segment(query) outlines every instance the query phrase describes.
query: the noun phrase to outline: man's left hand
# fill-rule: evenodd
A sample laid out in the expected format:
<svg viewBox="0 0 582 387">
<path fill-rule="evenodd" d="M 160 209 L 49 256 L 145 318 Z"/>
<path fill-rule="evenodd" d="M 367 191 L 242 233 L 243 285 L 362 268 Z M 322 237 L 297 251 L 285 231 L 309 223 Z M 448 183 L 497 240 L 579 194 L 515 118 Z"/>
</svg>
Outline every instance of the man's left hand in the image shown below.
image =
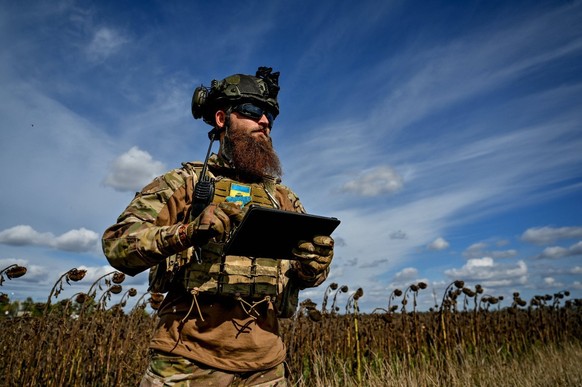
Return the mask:
<svg viewBox="0 0 582 387">
<path fill-rule="evenodd" d="M 326 270 L 331 263 L 333 257 L 334 239 L 330 236 L 315 236 L 312 241 L 300 241 L 296 247 L 291 251 L 294 257 L 300 264 L 299 270 L 301 277 L 314 277 Z"/>
</svg>

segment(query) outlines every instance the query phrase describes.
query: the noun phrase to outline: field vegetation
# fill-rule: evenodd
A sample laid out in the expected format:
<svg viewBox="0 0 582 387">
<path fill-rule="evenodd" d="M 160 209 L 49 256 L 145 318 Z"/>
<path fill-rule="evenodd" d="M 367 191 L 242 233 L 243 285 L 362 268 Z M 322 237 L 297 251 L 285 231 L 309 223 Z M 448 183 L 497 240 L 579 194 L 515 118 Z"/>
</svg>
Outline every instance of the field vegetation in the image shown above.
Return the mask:
<svg viewBox="0 0 582 387">
<path fill-rule="evenodd" d="M 470 287 L 459 279 L 451 283 L 434 307 L 427 311 L 417 311 L 417 296 L 428 287 L 422 282 L 410 285 L 405 289 L 394 289 L 389 296 L 386 307 L 378 308 L 371 313 L 360 313 L 358 302 L 365 294 L 361 288 L 350 293 L 348 287 L 333 283 L 325 290 L 321 307 L 310 300 L 303 300 L 294 318 L 281 320 L 281 334 L 288 348 L 288 363 L 292 371 L 290 379 L 295 386 L 582 386 L 582 300 L 569 298 L 569 291 L 537 296 L 525 301 L 517 292 L 510 301 L 484 294 L 480 285 Z M 147 293 L 138 297 L 135 288 L 123 289 L 124 274 L 112 271 L 91 284 L 86 291 L 55 303 L 64 286 L 82 280 L 86 274 L 84 270 L 71 269 L 58 278 L 45 303 L 12 302 L 5 293 L 0 292 L 0 308 L 2 325 L 0 367 L 0 386 L 137 386 L 147 364 L 147 346 L 156 321 L 155 312 L 164 295 Z M 0 271 L 0 285 L 7 279 L 15 279 L 26 274 L 26 268 L 12 265 Z M 348 298 L 345 305 L 337 305 L 341 294 Z M 112 294 L 122 301 L 111 306 Z M 132 308 L 127 307 L 129 298 L 134 298 Z M 502 301 L 509 305 L 501 308 Z"/>
</svg>

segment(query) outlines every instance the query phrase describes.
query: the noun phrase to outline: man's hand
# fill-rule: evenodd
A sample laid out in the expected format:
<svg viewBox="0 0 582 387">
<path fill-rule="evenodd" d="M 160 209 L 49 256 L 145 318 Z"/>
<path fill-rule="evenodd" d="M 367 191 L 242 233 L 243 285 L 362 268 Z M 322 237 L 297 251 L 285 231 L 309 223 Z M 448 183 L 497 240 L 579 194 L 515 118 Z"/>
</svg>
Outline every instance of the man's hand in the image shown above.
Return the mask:
<svg viewBox="0 0 582 387">
<path fill-rule="evenodd" d="M 300 241 L 296 247 L 292 250 L 295 260 L 299 262 L 298 273 L 300 278 L 305 280 L 312 279 L 319 274 L 325 271 L 329 266 L 333 258 L 334 239 L 330 236 L 315 236 L 312 241 Z"/>
<path fill-rule="evenodd" d="M 221 239 L 225 239 L 230 233 L 233 224 L 238 224 L 242 219 L 244 212 L 238 204 L 226 202 L 222 202 L 218 204 L 211 204 L 205 208 L 199 216 L 195 220 L 188 224 L 187 231 L 187 235 L 194 245 L 199 246 L 204 244 L 214 237 Z"/>
</svg>

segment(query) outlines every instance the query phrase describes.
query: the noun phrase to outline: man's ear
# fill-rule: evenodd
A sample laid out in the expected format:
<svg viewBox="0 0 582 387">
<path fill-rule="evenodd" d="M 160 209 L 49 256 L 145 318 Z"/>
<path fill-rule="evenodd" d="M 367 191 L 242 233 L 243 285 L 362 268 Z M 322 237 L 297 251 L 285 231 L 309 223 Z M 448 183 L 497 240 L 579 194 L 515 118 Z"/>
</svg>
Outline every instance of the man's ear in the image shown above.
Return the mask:
<svg viewBox="0 0 582 387">
<path fill-rule="evenodd" d="M 225 124 L 226 120 L 226 113 L 222 110 L 217 110 L 215 114 L 215 120 L 216 124 L 219 128 L 223 128 Z"/>
</svg>

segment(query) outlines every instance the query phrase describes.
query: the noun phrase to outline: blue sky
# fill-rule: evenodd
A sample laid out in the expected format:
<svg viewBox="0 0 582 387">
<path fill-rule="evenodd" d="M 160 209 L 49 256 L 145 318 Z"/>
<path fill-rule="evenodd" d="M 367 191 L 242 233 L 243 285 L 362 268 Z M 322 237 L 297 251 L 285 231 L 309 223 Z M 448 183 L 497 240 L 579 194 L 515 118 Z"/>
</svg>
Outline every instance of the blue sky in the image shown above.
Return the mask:
<svg viewBox="0 0 582 387">
<path fill-rule="evenodd" d="M 528 301 L 533 295 L 569 290 L 572 298 L 582 298 L 582 3 L 578 1 L 320 1 L 253 1 L 242 4 L 225 1 L 25 1 L 0 0 L 0 169 L 3 183 L 0 192 L 0 267 L 18 263 L 29 268 L 25 277 L 5 282 L 0 290 L 15 299 L 44 301 L 59 275 L 74 267 L 89 270 L 86 280 L 66 287 L 59 299 L 87 289 L 94 279 L 112 270 L 101 252 L 100 238 L 137 192 L 155 176 L 184 162 L 205 157 L 208 126 L 190 115 L 190 99 L 195 87 L 234 73 L 252 74 L 261 65 L 281 72 L 280 112 L 271 135 L 284 165 L 284 183 L 293 188 L 311 213 L 338 217 L 342 222 L 334 234 L 337 246 L 330 277 L 322 287 L 301 293 L 321 305 L 324 290 L 331 282 L 365 290 L 359 306 L 365 311 L 387 306 L 389 292 L 423 280 L 430 286 L 419 296 L 419 307 L 430 307 L 450 282 L 461 278 L 470 288 L 480 283 L 488 294 L 505 297 L 505 307 L 516 290 Z M 145 292 L 146 273 L 127 280 L 125 285 Z M 349 294 L 337 298 L 342 310 Z"/>
</svg>

